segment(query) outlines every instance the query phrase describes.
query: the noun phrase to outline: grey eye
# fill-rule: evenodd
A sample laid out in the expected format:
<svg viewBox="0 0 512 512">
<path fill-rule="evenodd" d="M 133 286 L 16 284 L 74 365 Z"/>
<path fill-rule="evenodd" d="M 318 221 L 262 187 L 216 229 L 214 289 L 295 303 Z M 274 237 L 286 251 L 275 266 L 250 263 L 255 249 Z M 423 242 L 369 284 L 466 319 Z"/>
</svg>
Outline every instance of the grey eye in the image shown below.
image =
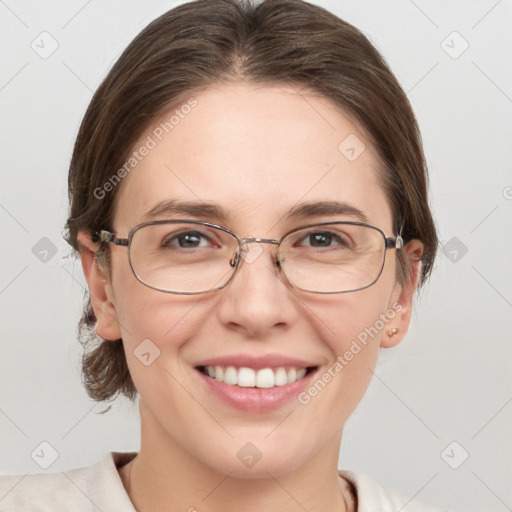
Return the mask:
<svg viewBox="0 0 512 512">
<path fill-rule="evenodd" d="M 172 247 L 189 248 L 204 247 L 210 245 L 208 242 L 209 238 L 204 234 L 199 231 L 185 231 L 168 237 L 163 241 L 162 246 L 165 247 Z"/>
</svg>

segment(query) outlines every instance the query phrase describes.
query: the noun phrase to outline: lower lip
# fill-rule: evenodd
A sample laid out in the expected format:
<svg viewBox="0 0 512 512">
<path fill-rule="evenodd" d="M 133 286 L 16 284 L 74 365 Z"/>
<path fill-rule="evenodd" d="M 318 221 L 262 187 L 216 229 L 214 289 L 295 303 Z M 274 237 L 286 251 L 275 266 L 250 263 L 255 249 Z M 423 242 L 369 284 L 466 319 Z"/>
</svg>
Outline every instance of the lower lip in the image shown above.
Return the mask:
<svg viewBox="0 0 512 512">
<path fill-rule="evenodd" d="M 241 387 L 224 383 L 207 376 L 200 371 L 196 369 L 209 391 L 220 398 L 224 402 L 237 409 L 252 412 L 261 413 L 275 409 L 295 398 L 309 385 L 316 371 L 310 371 L 306 376 L 299 380 L 283 386 L 275 386 L 272 388 L 250 388 Z"/>
</svg>

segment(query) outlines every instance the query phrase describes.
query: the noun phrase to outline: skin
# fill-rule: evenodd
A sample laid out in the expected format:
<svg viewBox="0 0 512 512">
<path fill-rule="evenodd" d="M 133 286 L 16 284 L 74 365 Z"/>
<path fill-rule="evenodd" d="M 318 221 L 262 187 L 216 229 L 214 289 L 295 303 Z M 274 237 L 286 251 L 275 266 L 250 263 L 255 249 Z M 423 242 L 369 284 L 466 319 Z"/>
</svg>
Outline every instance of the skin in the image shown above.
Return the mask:
<svg viewBox="0 0 512 512">
<path fill-rule="evenodd" d="M 232 282 L 221 291 L 191 296 L 161 293 L 139 283 L 130 270 L 126 248 L 111 245 L 112 275 L 109 280 L 94 263 L 93 254 L 97 247 L 86 232 L 80 232 L 81 258 L 98 323 L 97 334 L 108 340 L 122 338 L 131 374 L 140 396 L 141 450 L 133 462 L 120 469 L 121 478 L 137 510 L 164 509 L 170 511 L 196 510 L 295 511 L 353 510 L 338 471 L 338 456 L 344 423 L 360 401 L 370 381 L 380 347 L 392 347 L 401 341 L 409 326 L 413 293 L 417 285 L 422 243 L 410 240 L 405 249 L 413 261 L 411 282 L 401 287 L 395 281 L 395 249 L 388 250 L 383 271 L 377 282 L 365 290 L 343 294 L 319 295 L 290 288 L 272 262 L 270 245 L 251 263 L 244 263 Z M 363 211 L 369 223 L 382 229 L 388 237 L 395 236 L 389 203 L 378 181 L 378 157 L 356 123 L 324 97 L 286 85 L 258 85 L 239 82 L 214 86 L 193 94 L 199 104 L 156 146 L 123 181 L 118 192 L 113 231 L 125 238 L 132 227 L 142 222 L 142 215 L 160 200 L 169 199 L 216 202 L 231 213 L 224 225 L 242 237 L 253 236 L 278 239 L 291 228 L 308 223 L 355 219 L 345 216 L 323 216 L 284 222 L 281 217 L 300 202 L 327 200 L 346 201 Z M 307 406 L 295 400 L 267 413 L 243 412 L 232 408 L 209 394 L 192 366 L 203 358 L 236 353 L 280 353 L 314 362 L 322 375 L 362 331 L 398 303 L 402 309 L 386 326 Z M 349 134 L 356 134 L 367 149 L 352 163 L 337 148 Z M 147 367 L 133 355 L 138 345 L 148 337 L 160 350 L 160 356 Z M 250 469 L 241 463 L 236 454 L 248 441 L 257 446 L 263 457 Z M 390 338 L 387 331 L 397 328 L 399 332 Z M 141 144 L 150 133 L 150 129 L 140 139 Z"/>
</svg>

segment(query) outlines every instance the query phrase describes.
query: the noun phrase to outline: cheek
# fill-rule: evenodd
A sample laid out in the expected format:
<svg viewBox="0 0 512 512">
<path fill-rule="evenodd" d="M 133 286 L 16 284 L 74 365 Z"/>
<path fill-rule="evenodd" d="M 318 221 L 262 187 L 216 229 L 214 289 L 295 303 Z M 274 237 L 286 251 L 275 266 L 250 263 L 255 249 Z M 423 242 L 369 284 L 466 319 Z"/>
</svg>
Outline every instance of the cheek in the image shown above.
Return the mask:
<svg viewBox="0 0 512 512">
<path fill-rule="evenodd" d="M 129 371 L 136 388 L 142 398 L 152 404 L 152 408 L 157 411 L 166 403 L 170 411 L 182 410 L 186 405 L 188 398 L 178 383 L 186 373 L 185 363 L 181 355 L 183 347 L 196 334 L 200 324 L 195 321 L 197 298 L 176 298 L 138 284 L 126 288 L 120 308 L 120 316 L 123 344 Z M 174 421 L 172 416 L 165 419 L 170 425 Z"/>
<path fill-rule="evenodd" d="M 148 288 L 136 282 L 134 286 L 124 287 L 122 300 L 118 301 L 116 306 L 125 344 L 133 349 L 144 340 L 149 339 L 161 350 L 173 350 L 179 348 L 197 330 L 197 322 L 194 321 L 195 311 L 199 301 L 196 297 L 179 298 Z"/>
<path fill-rule="evenodd" d="M 329 348 L 331 359 L 327 366 L 320 371 L 312 384 L 298 400 L 305 405 L 312 404 L 317 410 L 317 418 L 331 417 L 346 420 L 363 396 L 372 377 L 379 353 L 380 341 L 399 310 L 388 303 L 393 283 L 393 271 L 391 267 L 374 285 L 366 289 L 351 293 L 334 300 L 328 298 L 314 304 L 309 304 L 312 318 L 316 318 L 317 331 L 325 346 Z"/>
<path fill-rule="evenodd" d="M 311 313 L 311 321 L 315 318 L 321 337 L 330 349 L 334 358 L 342 355 L 349 351 L 358 355 L 358 359 L 365 357 L 363 353 L 369 351 L 358 351 L 357 346 L 365 347 L 371 350 L 378 348 L 381 336 L 388 322 L 394 317 L 395 311 L 389 311 L 389 290 L 387 285 L 380 287 L 374 285 L 369 288 L 341 296 L 335 299 L 327 299 L 321 302 L 309 303 Z M 351 358 L 349 353 L 346 358 Z"/>
<path fill-rule="evenodd" d="M 194 321 L 200 300 L 197 296 L 183 296 L 168 294 L 149 288 L 138 281 L 133 274 L 127 260 L 120 258 L 114 262 L 113 275 L 113 282 L 116 314 L 121 328 L 123 342 L 130 370 L 137 370 L 140 364 L 134 364 L 134 359 L 140 358 L 141 353 L 150 353 L 151 358 L 162 355 L 173 356 L 176 352 L 193 334 L 197 329 L 198 322 Z"/>
</svg>

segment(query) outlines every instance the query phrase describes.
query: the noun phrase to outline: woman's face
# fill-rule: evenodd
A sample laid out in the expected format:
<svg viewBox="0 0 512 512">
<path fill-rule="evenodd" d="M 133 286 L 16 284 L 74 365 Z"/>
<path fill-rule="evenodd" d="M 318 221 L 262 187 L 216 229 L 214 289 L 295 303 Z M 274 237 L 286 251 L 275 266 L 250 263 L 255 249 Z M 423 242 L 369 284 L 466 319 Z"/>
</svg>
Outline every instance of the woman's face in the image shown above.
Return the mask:
<svg viewBox="0 0 512 512">
<path fill-rule="evenodd" d="M 95 284 L 92 272 L 88 277 L 98 322 L 97 333 L 107 339 L 123 339 L 129 370 L 140 396 L 142 443 L 156 454 L 177 448 L 209 468 L 242 477 L 283 474 L 323 454 L 335 463 L 343 425 L 362 397 L 371 378 L 380 345 L 391 346 L 400 340 L 408 326 L 411 291 L 395 285 L 395 250 L 389 249 L 381 276 L 373 286 L 356 292 L 322 295 L 292 289 L 271 259 L 274 245 L 253 243 L 233 280 L 221 290 L 194 296 L 159 292 L 140 283 L 131 272 L 126 248 L 111 245 L 112 275 L 107 285 Z M 162 201 L 215 205 L 226 212 L 226 219 L 177 211 L 158 214 L 155 219 L 196 219 L 221 224 L 241 237 L 277 239 L 293 228 L 306 224 L 334 221 L 361 221 L 350 213 L 321 213 L 288 219 L 290 209 L 319 202 L 345 203 L 361 212 L 368 222 L 394 237 L 391 210 L 377 176 L 379 164 L 370 143 L 352 121 L 325 98 L 287 86 L 264 86 L 236 83 L 209 88 L 193 95 L 196 101 L 192 109 L 175 107 L 144 134 L 133 149 L 147 145 L 149 136 L 156 143 L 121 182 L 112 226 L 118 237 L 127 237 L 131 228 L 148 220 L 144 215 Z M 273 370 L 311 367 L 316 369 L 294 384 L 258 390 L 214 381 L 197 368 L 208 364 Z M 166 132 L 160 123 L 166 122 L 177 108 L 179 120 Z M 386 333 L 393 328 L 401 329 L 392 339 Z"/>
</svg>

